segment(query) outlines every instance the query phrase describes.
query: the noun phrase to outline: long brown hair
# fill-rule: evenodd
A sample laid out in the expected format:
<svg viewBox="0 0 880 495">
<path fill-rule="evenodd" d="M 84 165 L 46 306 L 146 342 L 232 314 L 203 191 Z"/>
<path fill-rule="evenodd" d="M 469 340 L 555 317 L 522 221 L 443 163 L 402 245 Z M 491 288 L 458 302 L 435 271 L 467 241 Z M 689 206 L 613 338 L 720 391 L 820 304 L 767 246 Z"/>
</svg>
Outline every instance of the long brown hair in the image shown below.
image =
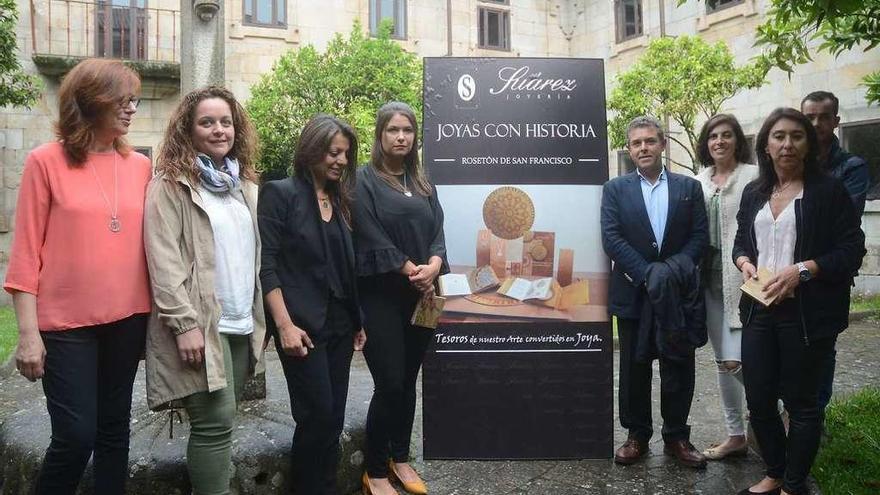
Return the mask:
<svg viewBox="0 0 880 495">
<path fill-rule="evenodd" d="M 195 162 L 197 152 L 193 144 L 192 139 L 196 108 L 203 100 L 217 98 L 224 100 L 230 106 L 235 130 L 234 144 L 227 155 L 237 159 L 240 166 L 240 177 L 255 183 L 258 178 L 255 165 L 258 155 L 258 142 L 255 129 L 243 108 L 228 89 L 217 86 L 209 86 L 191 92 L 184 96 L 171 117 L 158 153 L 156 171 L 171 178 L 186 177 L 192 185 L 199 184 L 198 167 Z"/>
<path fill-rule="evenodd" d="M 377 114 L 370 164 L 379 177 L 385 181 L 391 187 L 402 192 L 404 188 L 395 177 L 389 173 L 384 163 L 385 156 L 382 146 L 382 138 L 384 130 L 390 120 L 396 115 L 402 115 L 408 119 L 415 132 L 411 149 L 404 159 L 404 169 L 411 181 L 413 190 L 422 196 L 431 196 L 432 187 L 420 162 L 418 153 L 419 143 L 419 129 L 415 114 L 411 107 L 407 104 L 402 102 L 389 102 L 380 107 Z"/>
<path fill-rule="evenodd" d="M 121 106 L 127 103 L 129 97 L 139 95 L 141 84 L 138 74 L 118 60 L 90 58 L 82 61 L 69 71 L 62 81 L 58 94 L 59 106 L 59 118 L 55 125 L 55 134 L 61 143 L 70 166 L 79 167 L 85 163 L 89 150 L 95 142 L 96 132 L 106 125 L 111 116 L 115 116 Z M 123 137 L 117 137 L 113 143 L 114 148 L 125 157 L 132 148 Z"/>
<path fill-rule="evenodd" d="M 295 154 L 294 165 L 294 175 L 303 179 L 311 180 L 317 165 L 322 164 L 330 148 L 331 142 L 336 135 L 341 134 L 349 141 L 349 147 L 346 153 L 347 163 L 339 182 L 327 182 L 325 187 L 333 202 L 338 208 L 347 225 L 351 227 L 351 206 L 356 177 L 358 144 L 355 132 L 349 124 L 335 117 L 328 114 L 319 113 L 312 117 L 303 128 L 299 138 Z"/>
</svg>

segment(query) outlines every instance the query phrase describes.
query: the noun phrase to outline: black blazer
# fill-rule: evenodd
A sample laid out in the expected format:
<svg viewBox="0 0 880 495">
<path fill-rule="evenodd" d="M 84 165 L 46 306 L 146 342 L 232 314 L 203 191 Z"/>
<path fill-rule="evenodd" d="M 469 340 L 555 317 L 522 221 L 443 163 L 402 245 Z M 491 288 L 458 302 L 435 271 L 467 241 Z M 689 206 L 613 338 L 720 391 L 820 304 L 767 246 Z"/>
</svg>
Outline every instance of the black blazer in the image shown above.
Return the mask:
<svg viewBox="0 0 880 495">
<path fill-rule="evenodd" d="M 294 323 L 312 336 L 324 327 L 331 291 L 326 273 L 327 259 L 321 217 L 314 188 L 310 181 L 295 176 L 265 183 L 260 192 L 257 211 L 262 246 L 260 278 L 264 294 L 280 287 L 288 311 Z M 353 246 L 350 231 L 342 228 L 346 252 L 346 260 L 331 260 L 337 263 L 346 263 L 351 277 L 349 285 L 353 293 L 349 301 L 350 309 L 357 328 L 361 327 L 358 306 Z M 272 332 L 276 331 L 274 320 L 268 316 L 267 325 Z M 333 215 L 340 214 L 337 207 Z"/>
<path fill-rule="evenodd" d="M 824 174 L 804 179 L 803 199 L 795 200 L 796 229 L 797 235 L 794 258 L 795 262 L 814 260 L 820 268 L 816 278 L 800 284 L 795 291 L 802 320 L 802 337 L 807 341 L 836 335 L 848 326 L 850 293 L 853 277 L 859 268 L 865 253 L 865 236 L 860 227 L 860 219 L 846 189 L 840 180 Z M 757 182 L 753 181 L 744 189 L 737 218 L 738 227 L 732 252 L 733 262 L 741 256 L 747 256 L 753 264 L 757 263 L 757 250 L 754 223 L 757 214 L 767 202 L 767 195 L 759 192 Z M 742 324 L 747 326 L 753 317 L 756 300 L 742 295 L 739 307 Z"/>
<path fill-rule="evenodd" d="M 609 291 L 609 312 L 620 317 L 636 319 L 640 318 L 644 293 L 645 272 L 650 263 L 664 260 L 678 253 L 688 255 L 697 266 L 708 244 L 708 226 L 701 186 L 695 179 L 666 171 L 669 199 L 667 221 L 660 251 L 652 229 L 643 198 L 638 174 L 634 171 L 626 175 L 612 179 L 604 185 L 601 210 L 601 231 L 604 250 L 614 263 L 611 275 Z"/>
</svg>

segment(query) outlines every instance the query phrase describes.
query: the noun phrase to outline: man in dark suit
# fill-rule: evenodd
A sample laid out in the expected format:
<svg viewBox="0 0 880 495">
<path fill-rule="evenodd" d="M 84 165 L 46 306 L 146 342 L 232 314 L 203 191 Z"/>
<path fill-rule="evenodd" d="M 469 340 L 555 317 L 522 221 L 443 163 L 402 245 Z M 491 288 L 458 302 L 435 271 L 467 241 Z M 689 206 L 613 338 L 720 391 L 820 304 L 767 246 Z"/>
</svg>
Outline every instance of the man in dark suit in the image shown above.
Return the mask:
<svg viewBox="0 0 880 495">
<path fill-rule="evenodd" d="M 610 281 L 609 312 L 617 317 L 620 351 L 619 415 L 622 426 L 628 430 L 628 440 L 615 452 L 615 462 L 622 464 L 633 464 L 648 452 L 648 443 L 653 433 L 651 403 L 652 359 L 640 360 L 635 357 L 641 316 L 646 295 L 645 283 L 649 265 L 682 253 L 698 263 L 708 243 L 707 220 L 701 187 L 695 179 L 672 173 L 663 167 L 661 157 L 666 145 L 664 133 L 657 119 L 642 116 L 632 120 L 627 129 L 627 148 L 637 168 L 634 172 L 611 180 L 603 188 L 601 223 L 604 250 L 614 263 Z M 694 355 L 691 349 L 689 358 L 671 359 L 662 354 L 655 356 L 660 360 L 662 433 L 666 453 L 673 456 L 683 465 L 700 468 L 706 465 L 705 457 L 689 442 L 690 428 L 687 421 L 693 395 L 695 379 Z"/>
</svg>

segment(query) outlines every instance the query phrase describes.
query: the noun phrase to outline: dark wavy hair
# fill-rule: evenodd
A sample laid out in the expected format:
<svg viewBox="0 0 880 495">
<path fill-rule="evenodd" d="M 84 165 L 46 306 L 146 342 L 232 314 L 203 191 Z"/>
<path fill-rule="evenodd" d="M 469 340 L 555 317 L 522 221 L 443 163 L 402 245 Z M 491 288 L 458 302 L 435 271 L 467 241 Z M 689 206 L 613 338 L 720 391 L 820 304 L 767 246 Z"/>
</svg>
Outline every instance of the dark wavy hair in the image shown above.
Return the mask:
<svg viewBox="0 0 880 495">
<path fill-rule="evenodd" d="M 751 163 L 751 155 L 746 138 L 741 126 L 736 117 L 731 114 L 722 114 L 715 115 L 705 122 L 700 133 L 696 152 L 698 161 L 705 166 L 714 165 L 714 161 L 709 150 L 708 145 L 709 136 L 715 127 L 724 124 L 730 125 L 734 133 L 736 143 L 734 157 L 737 163 Z"/>
<path fill-rule="evenodd" d="M 116 115 L 121 105 L 125 104 L 130 96 L 136 96 L 140 93 L 141 83 L 138 74 L 118 60 L 90 58 L 80 62 L 64 76 L 58 92 L 59 118 L 55 125 L 55 133 L 61 144 L 71 167 L 79 167 L 85 163 L 90 147 L 95 143 L 95 134 L 111 117 Z M 131 147 L 123 137 L 117 137 L 112 145 L 124 157 L 131 151 Z"/>
<path fill-rule="evenodd" d="M 314 169 L 324 161 L 334 137 L 340 134 L 349 141 L 349 147 L 346 153 L 347 164 L 339 181 L 335 183 L 328 182 L 325 187 L 332 202 L 339 210 L 347 225 L 351 227 L 351 207 L 356 179 L 358 142 L 355 132 L 349 124 L 329 114 L 320 113 L 313 116 L 302 129 L 296 148 L 293 168 L 295 177 L 311 180 L 314 173 Z"/>
<path fill-rule="evenodd" d="M 779 180 L 772 160 L 766 150 L 768 144 L 770 131 L 777 122 L 783 119 L 788 119 L 800 125 L 805 131 L 808 144 L 808 150 L 804 160 L 804 181 L 808 181 L 817 176 L 823 174 L 818 162 L 818 140 L 816 132 L 810 120 L 799 111 L 792 108 L 781 107 L 772 111 L 766 119 L 756 137 L 755 148 L 759 169 L 759 176 L 755 181 L 761 194 L 768 199 Z"/>
<path fill-rule="evenodd" d="M 412 182 L 412 189 L 419 194 L 426 197 L 431 195 L 432 187 L 420 162 L 418 153 L 420 132 L 414 111 L 408 104 L 401 102 L 388 102 L 378 109 L 373 141 L 370 164 L 379 177 L 391 187 L 402 192 L 403 188 L 399 181 L 388 172 L 384 163 L 385 156 L 382 146 L 382 136 L 385 128 L 390 120 L 396 115 L 401 115 L 408 119 L 415 132 L 411 149 L 404 159 L 405 171 Z"/>
<path fill-rule="evenodd" d="M 184 175 L 194 185 L 199 184 L 198 167 L 195 162 L 197 152 L 193 144 L 192 138 L 196 109 L 203 100 L 217 98 L 224 100 L 229 106 L 232 114 L 235 136 L 233 145 L 228 154 L 238 160 L 240 167 L 240 178 L 255 182 L 259 179 L 255 166 L 259 152 L 258 138 L 254 127 L 244 109 L 229 90 L 218 86 L 210 86 L 192 91 L 184 96 L 170 118 L 156 161 L 156 172 L 175 179 Z"/>
</svg>

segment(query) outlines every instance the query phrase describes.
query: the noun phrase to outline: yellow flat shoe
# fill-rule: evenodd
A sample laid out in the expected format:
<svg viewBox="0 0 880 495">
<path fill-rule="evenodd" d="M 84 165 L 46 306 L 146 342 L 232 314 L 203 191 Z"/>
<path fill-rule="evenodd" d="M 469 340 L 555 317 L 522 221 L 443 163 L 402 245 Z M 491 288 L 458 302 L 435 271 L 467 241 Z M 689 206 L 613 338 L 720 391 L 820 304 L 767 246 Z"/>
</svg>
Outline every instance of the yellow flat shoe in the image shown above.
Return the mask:
<svg viewBox="0 0 880 495">
<path fill-rule="evenodd" d="M 394 461 L 389 461 L 389 475 L 401 484 L 405 491 L 413 495 L 428 495 L 428 490 L 424 481 L 420 479 L 416 481 L 404 482 L 397 473 Z"/>
<path fill-rule="evenodd" d="M 362 495 L 374 495 L 369 482 L 370 478 L 365 471 L 362 477 Z M 395 495 L 398 495 L 398 492 L 389 484 L 388 486 Z"/>
</svg>

